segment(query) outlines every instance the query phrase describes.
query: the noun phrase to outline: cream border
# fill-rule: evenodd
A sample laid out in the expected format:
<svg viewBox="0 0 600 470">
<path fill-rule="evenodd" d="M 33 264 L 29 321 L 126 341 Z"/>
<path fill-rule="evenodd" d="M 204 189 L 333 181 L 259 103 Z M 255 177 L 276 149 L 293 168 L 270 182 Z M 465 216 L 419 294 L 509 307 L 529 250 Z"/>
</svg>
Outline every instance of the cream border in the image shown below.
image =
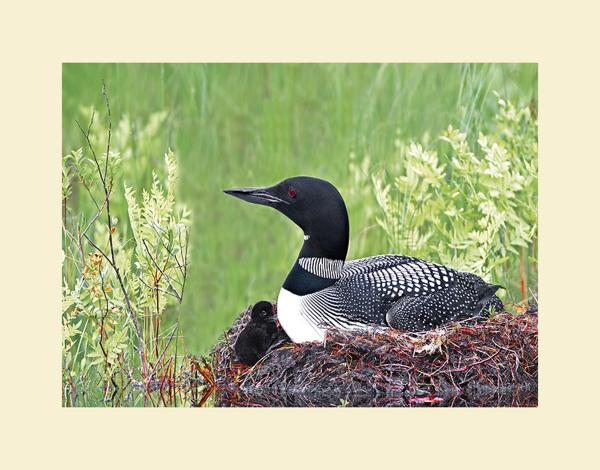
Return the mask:
<svg viewBox="0 0 600 470">
<path fill-rule="evenodd" d="M 3 9 L 2 43 L 5 54 L 2 76 L 3 195 L 3 382 L 3 456 L 13 461 L 9 468 L 60 466 L 64 468 L 179 468 L 186 463 L 195 468 L 211 466 L 272 467 L 360 467 L 379 468 L 387 460 L 402 468 L 508 468 L 590 467 L 594 460 L 597 410 L 598 368 L 595 363 L 599 314 L 595 300 L 598 279 L 595 249 L 598 240 L 597 201 L 598 69 L 597 10 L 581 0 L 558 6 L 549 2 L 503 1 L 483 7 L 481 2 L 467 1 L 404 4 L 372 0 L 359 9 L 350 1 L 303 1 L 292 6 L 276 1 L 232 2 L 105 2 L 47 2 L 36 5 L 15 4 Z M 398 61 L 530 61 L 539 63 L 540 140 L 541 313 L 540 406 L 536 409 L 459 409 L 203 410 L 62 409 L 60 405 L 60 290 L 59 185 L 61 61 Z"/>
</svg>

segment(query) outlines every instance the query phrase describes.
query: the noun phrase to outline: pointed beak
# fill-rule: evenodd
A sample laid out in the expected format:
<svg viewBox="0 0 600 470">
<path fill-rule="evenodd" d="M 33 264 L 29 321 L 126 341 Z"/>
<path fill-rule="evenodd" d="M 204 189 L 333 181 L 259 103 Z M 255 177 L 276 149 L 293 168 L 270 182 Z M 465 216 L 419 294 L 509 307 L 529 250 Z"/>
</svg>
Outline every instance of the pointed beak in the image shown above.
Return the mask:
<svg viewBox="0 0 600 470">
<path fill-rule="evenodd" d="M 228 194 L 248 202 L 256 204 L 272 206 L 282 203 L 288 205 L 290 204 L 274 194 L 273 188 L 233 188 L 224 190 L 224 193 Z"/>
</svg>

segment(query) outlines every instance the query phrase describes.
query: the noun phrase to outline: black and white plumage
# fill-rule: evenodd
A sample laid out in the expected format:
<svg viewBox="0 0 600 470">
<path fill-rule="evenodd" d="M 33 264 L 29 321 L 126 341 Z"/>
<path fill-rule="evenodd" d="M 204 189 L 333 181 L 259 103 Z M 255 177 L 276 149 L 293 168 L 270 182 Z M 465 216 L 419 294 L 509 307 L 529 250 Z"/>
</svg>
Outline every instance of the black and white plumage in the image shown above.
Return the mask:
<svg viewBox="0 0 600 470">
<path fill-rule="evenodd" d="M 327 328 L 362 329 L 369 325 L 389 327 L 410 331 L 420 331 L 430 329 L 459 318 L 482 315 L 489 307 L 499 310 L 503 308 L 502 303 L 495 293 L 500 286 L 487 283 L 474 274 L 460 272 L 449 267 L 402 255 L 381 255 L 346 262 L 349 232 L 349 225 L 345 204 L 337 189 L 327 181 L 309 177 L 294 177 L 269 188 L 253 188 L 226 190 L 227 193 L 253 203 L 272 206 L 293 220 L 304 232 L 304 245 L 280 292 L 278 300 L 278 317 L 283 328 L 294 342 L 321 340 Z"/>
</svg>

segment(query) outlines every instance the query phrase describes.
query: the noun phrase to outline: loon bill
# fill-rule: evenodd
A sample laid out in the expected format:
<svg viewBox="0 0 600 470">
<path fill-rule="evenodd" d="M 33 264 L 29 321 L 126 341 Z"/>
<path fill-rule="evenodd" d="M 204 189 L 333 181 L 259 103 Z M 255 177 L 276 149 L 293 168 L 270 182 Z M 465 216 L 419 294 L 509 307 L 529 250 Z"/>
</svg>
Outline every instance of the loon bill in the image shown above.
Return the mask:
<svg viewBox="0 0 600 470">
<path fill-rule="evenodd" d="M 349 238 L 349 224 L 346 206 L 338 190 L 329 182 L 314 177 L 300 176 L 287 179 L 271 187 L 228 189 L 223 192 L 249 202 L 273 207 L 297 224 L 304 232 L 304 244 L 280 291 L 277 307 L 280 324 L 293 342 L 321 341 L 329 327 L 349 330 L 375 326 L 389 327 L 409 331 L 421 331 L 431 329 L 456 319 L 480 315 L 490 307 L 500 311 L 504 306 L 495 293 L 501 286 L 487 283 L 474 274 L 458 271 L 449 267 L 402 255 L 380 255 L 346 262 Z"/>
</svg>

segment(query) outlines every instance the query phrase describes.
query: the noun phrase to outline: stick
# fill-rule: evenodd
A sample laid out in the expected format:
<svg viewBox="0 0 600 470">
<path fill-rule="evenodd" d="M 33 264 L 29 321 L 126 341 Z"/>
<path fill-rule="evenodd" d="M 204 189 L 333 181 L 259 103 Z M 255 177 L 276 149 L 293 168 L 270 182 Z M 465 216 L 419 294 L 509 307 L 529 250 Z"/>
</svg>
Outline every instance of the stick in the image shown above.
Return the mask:
<svg viewBox="0 0 600 470">
<path fill-rule="evenodd" d="M 150 258 L 156 268 L 165 278 L 178 302 L 181 303 L 182 299 L 177 290 L 173 286 L 169 277 L 160 267 L 150 252 L 147 243 L 144 238 L 142 241 L 144 245 L 146 252 Z"/>
<path fill-rule="evenodd" d="M 89 127 L 86 133 L 76 120 L 78 126 L 85 138 L 92 153 L 105 195 L 107 220 L 110 251 L 110 258 L 92 242 L 90 238 L 84 233 L 85 238 L 108 260 L 117 278 L 121 290 L 125 299 L 128 313 L 134 327 L 138 343 L 138 348 L 144 376 L 147 374 L 147 367 L 143 337 L 134 311 L 132 306 L 120 272 L 117 266 L 114 250 L 113 237 L 113 227 L 110 209 L 110 195 L 112 188 L 112 184 L 108 185 L 105 177 L 107 174 L 111 135 L 112 123 L 111 119 L 108 95 L 104 84 L 103 85 L 102 92 L 105 98 L 108 112 L 108 141 L 104 175 L 101 169 L 94 149 L 89 138 Z"/>
</svg>

